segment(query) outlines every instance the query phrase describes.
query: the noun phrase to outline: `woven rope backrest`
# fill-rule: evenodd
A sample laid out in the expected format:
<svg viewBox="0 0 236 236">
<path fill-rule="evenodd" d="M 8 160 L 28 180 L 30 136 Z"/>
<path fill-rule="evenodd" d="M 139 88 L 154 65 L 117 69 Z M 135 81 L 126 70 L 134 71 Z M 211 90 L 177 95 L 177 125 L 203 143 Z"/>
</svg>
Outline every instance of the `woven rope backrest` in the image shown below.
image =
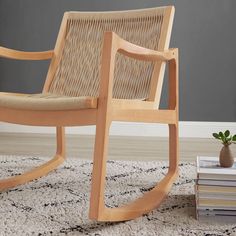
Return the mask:
<svg viewBox="0 0 236 236">
<path fill-rule="evenodd" d="M 135 44 L 148 48 L 157 50 L 161 32 L 164 13 L 165 8 L 155 8 L 143 10 L 107 13 L 91 13 L 71 12 L 68 14 L 67 27 L 62 55 L 51 84 L 49 88 L 49 92 L 56 94 L 71 96 L 87 96 L 98 97 L 99 93 L 99 87 L 103 36 L 105 31 L 113 31 L 126 40 Z M 131 59 L 121 54 L 117 54 L 115 64 L 113 95 L 114 98 L 129 99 L 143 99 L 148 97 L 152 72 L 154 64 L 150 62 Z"/>
</svg>

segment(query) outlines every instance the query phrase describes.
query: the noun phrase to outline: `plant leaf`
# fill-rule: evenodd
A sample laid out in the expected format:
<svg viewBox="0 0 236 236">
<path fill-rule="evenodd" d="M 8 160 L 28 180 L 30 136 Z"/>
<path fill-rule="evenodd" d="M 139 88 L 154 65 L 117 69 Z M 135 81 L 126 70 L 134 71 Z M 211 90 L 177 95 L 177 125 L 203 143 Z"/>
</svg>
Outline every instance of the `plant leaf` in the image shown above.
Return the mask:
<svg viewBox="0 0 236 236">
<path fill-rule="evenodd" d="M 219 137 L 224 138 L 224 134 L 221 132 L 219 132 Z"/>
<path fill-rule="evenodd" d="M 219 132 L 218 136 L 219 134 L 219 139 L 223 141 L 224 144 L 224 141 L 225 137 L 223 133 L 224 132 Z"/>
<path fill-rule="evenodd" d="M 226 141 L 229 142 L 231 141 L 232 137 L 233 136 L 226 138 Z"/>
<path fill-rule="evenodd" d="M 218 134 L 216 133 L 214 133 L 212 134 L 214 138 L 219 139 L 220 139 Z"/>
<path fill-rule="evenodd" d="M 236 134 L 232 137 L 232 141 L 236 141 Z"/>
<path fill-rule="evenodd" d="M 230 135 L 230 131 L 228 130 L 227 129 L 224 133 L 225 137 L 228 137 Z"/>
</svg>

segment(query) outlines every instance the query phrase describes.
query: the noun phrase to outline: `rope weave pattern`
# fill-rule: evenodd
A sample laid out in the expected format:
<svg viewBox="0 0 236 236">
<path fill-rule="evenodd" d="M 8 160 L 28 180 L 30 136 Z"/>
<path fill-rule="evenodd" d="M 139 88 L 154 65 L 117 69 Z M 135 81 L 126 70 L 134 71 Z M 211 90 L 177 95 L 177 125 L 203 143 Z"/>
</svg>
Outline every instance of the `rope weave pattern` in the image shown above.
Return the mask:
<svg viewBox="0 0 236 236">
<path fill-rule="evenodd" d="M 113 31 L 126 40 L 132 43 L 151 49 L 157 50 L 163 20 L 164 8 L 158 8 L 151 12 L 146 11 L 145 14 L 124 15 L 120 14 L 114 17 L 105 13 L 93 17 L 90 13 L 88 17 L 85 16 L 81 17 L 81 13 L 75 13 L 76 17 L 69 18 L 67 25 L 67 33 L 61 59 L 48 92 L 55 94 L 70 96 L 85 96 L 98 97 L 99 93 L 99 86 L 103 37 L 104 31 Z M 113 97 L 123 99 L 143 99 L 148 97 L 152 72 L 154 63 L 141 61 L 132 59 L 118 53 L 116 56 L 114 76 Z"/>
</svg>

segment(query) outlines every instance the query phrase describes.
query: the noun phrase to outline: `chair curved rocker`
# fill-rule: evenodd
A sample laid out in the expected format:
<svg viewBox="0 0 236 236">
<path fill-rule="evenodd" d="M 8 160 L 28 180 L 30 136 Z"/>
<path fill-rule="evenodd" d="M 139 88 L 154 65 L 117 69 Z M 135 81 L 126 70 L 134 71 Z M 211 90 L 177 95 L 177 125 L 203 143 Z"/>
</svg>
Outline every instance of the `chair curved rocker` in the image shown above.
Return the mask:
<svg viewBox="0 0 236 236">
<path fill-rule="evenodd" d="M 42 94 L 30 94 L 0 93 L 0 121 L 26 125 L 47 126 L 57 126 L 57 152 L 53 159 L 43 165 L 21 175 L 0 181 L 0 189 L 10 188 L 43 176 L 63 162 L 65 158 L 65 138 L 64 127 L 71 126 L 96 125 L 96 130 L 89 217 L 99 221 L 120 221 L 129 220 L 142 215 L 159 206 L 169 191 L 178 174 L 178 49 L 169 49 L 169 44 L 174 14 L 174 6 L 138 10 L 113 12 L 65 12 L 54 51 L 38 52 L 22 52 L 0 47 L 0 57 L 24 60 L 36 60 L 51 59 L 50 65 Z M 153 123 L 163 123 L 169 125 L 169 169 L 167 175 L 150 191 L 138 199 L 127 205 L 115 208 L 105 208 L 104 197 L 107 152 L 109 129 L 112 121 L 142 122 Z M 168 63 L 169 75 L 169 100 L 168 109 L 159 109 L 160 99 L 166 62 Z"/>
</svg>

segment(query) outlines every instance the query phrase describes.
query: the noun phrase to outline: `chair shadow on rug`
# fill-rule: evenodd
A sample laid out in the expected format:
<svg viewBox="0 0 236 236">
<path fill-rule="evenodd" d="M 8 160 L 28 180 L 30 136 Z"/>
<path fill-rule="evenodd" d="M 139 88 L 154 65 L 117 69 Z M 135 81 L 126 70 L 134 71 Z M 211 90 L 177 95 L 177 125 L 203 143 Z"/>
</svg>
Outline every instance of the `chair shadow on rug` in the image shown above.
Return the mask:
<svg viewBox="0 0 236 236">
<path fill-rule="evenodd" d="M 0 47 L 0 57 L 23 60 L 40 60 L 51 59 L 45 84 L 42 93 L 34 94 L 0 93 L 0 121 L 25 125 L 44 126 L 56 126 L 57 138 L 57 150 L 55 156 L 48 162 L 24 174 L 0 181 L 0 190 L 14 187 L 45 175 L 63 162 L 65 158 L 65 136 L 64 127 L 73 126 L 96 125 L 96 132 L 90 204 L 90 218 L 100 221 L 120 221 L 132 219 L 146 213 L 159 206 L 166 196 L 178 174 L 178 49 L 169 49 L 169 44 L 174 14 L 174 6 L 147 9 L 115 12 L 65 12 L 54 51 L 36 52 L 24 52 Z M 132 203 L 116 208 L 105 208 L 104 197 L 107 153 L 109 130 L 112 121 L 142 122 L 151 123 L 163 123 L 169 125 L 169 170 L 164 179 L 159 182 L 157 186 Z M 160 100 L 166 62 L 168 63 L 169 75 L 169 99 L 168 109 L 159 109 Z"/>
<path fill-rule="evenodd" d="M 160 209 L 155 209 L 151 214 L 147 214 L 143 215 L 144 219 L 143 218 L 142 222 L 148 222 L 148 224 L 166 224 L 166 225 L 170 224 L 169 227 L 173 224 L 178 226 L 178 220 L 174 223 L 171 217 L 168 222 L 168 216 L 164 214 L 168 213 L 168 214 L 172 212 L 172 216 L 176 219 L 178 217 L 182 218 L 179 222 L 186 224 L 186 221 L 198 222 L 195 218 L 195 198 L 194 194 L 184 195 L 179 194 L 177 195 L 172 195 L 166 198 L 165 204 L 168 206 L 164 206 Z M 115 225 L 121 227 L 122 230 L 125 227 L 129 227 L 128 225 L 124 225 L 123 222 L 89 222 L 81 225 L 80 223 L 73 225 L 68 226 L 70 227 L 65 227 L 55 233 L 69 233 L 73 232 L 88 233 L 88 234 L 92 233 L 96 233 L 105 229 L 110 229 L 108 228 Z M 175 199 L 175 202 L 171 200 L 169 203 L 170 198 Z M 183 210 L 180 215 L 178 209 Z"/>
</svg>

